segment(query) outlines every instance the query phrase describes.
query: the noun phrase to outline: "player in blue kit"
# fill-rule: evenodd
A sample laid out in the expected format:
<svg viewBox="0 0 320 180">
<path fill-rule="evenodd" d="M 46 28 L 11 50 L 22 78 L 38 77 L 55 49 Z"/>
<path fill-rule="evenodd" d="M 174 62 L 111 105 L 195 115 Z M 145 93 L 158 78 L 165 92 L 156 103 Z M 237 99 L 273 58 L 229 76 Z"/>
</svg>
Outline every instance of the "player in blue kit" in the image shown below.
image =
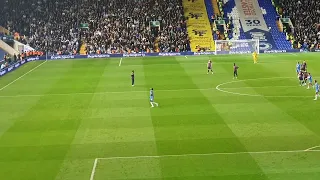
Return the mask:
<svg viewBox="0 0 320 180">
<path fill-rule="evenodd" d="M 154 105 L 158 106 L 158 103 L 154 102 L 154 92 L 152 87 L 150 90 L 150 102 L 152 109 L 154 106 Z"/>
<path fill-rule="evenodd" d="M 135 81 L 135 77 L 134 70 L 132 70 L 131 77 L 132 86 L 134 86 Z"/>
<path fill-rule="evenodd" d="M 211 70 L 212 75 L 213 73 L 212 66 L 212 62 L 213 61 L 209 60 L 207 66 L 208 70 L 207 71 L 207 75 Z"/>
<path fill-rule="evenodd" d="M 297 75 L 299 75 L 299 74 L 301 70 L 301 64 L 298 62 L 297 61 L 296 70 Z"/>
<path fill-rule="evenodd" d="M 313 100 L 317 100 L 317 99 L 319 95 L 319 88 L 320 88 L 318 83 L 316 79 L 315 82 L 315 86 L 314 84 L 315 90 L 315 99 Z"/>
<path fill-rule="evenodd" d="M 312 86 L 312 77 L 311 73 L 308 73 L 307 79 L 308 83 L 308 85 L 307 89 L 310 89 L 310 86 Z"/>
</svg>

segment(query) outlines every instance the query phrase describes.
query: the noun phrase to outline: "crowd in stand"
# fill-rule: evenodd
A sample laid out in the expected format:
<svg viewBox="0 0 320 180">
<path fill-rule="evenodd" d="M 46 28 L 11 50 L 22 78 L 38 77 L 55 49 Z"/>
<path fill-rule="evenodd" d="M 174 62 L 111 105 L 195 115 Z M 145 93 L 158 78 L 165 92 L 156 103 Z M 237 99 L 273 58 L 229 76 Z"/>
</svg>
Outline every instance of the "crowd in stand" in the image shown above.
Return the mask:
<svg viewBox="0 0 320 180">
<path fill-rule="evenodd" d="M 295 37 L 294 42 L 301 45 L 304 48 L 312 49 L 315 48 L 320 48 L 320 0 L 279 0 L 275 3 L 282 7 L 277 9 L 279 13 L 282 17 L 290 17 L 291 20 L 294 26 L 294 29 L 286 28 L 290 29 L 290 33 Z"/>
<path fill-rule="evenodd" d="M 0 9 L 0 25 L 2 25 L 10 31 L 16 34 L 15 38 L 37 50 L 57 54 L 72 54 L 79 53 L 80 47 L 84 42 L 87 46 L 87 53 L 109 53 L 166 51 L 184 51 L 189 50 L 189 42 L 186 29 L 186 23 L 183 14 L 183 10 L 181 0 L 125 0 L 121 1 L 115 0 L 57 0 L 53 1 L 43 0 L 8 0 L 4 2 L 4 7 Z M 150 21 L 159 21 L 161 26 L 154 28 L 150 28 Z M 79 28 L 83 24 L 88 24 L 88 27 Z"/>
<path fill-rule="evenodd" d="M 158 1 L 152 0 L 144 0 L 122 1 L 110 0 L 107 5 L 103 0 L 90 7 L 94 9 L 87 9 L 87 13 L 92 12 L 90 19 L 89 29 L 82 31 L 81 35 L 87 44 L 87 53 L 106 53 L 141 52 L 166 51 L 164 52 L 175 51 L 177 47 L 180 51 L 187 51 L 188 37 L 186 31 L 186 24 L 183 15 L 183 10 L 181 2 L 178 0 L 162 0 Z M 150 28 L 150 21 L 159 21 L 161 27 Z M 86 17 L 81 17 L 84 19 L 89 19 Z M 95 9 L 100 9 L 97 11 L 93 10 Z"/>
<path fill-rule="evenodd" d="M 54 53 L 60 52 L 66 54 L 78 49 L 77 35 L 73 28 L 77 20 L 74 12 L 77 6 L 74 6 L 75 0 L 56 1 L 38 0 L 10 0 L 5 2 L 4 7 L 0 10 L 3 17 L 0 22 L 3 25 L 11 32 L 18 32 L 20 36 L 16 38 L 34 48 L 41 51 L 48 51 Z"/>
</svg>

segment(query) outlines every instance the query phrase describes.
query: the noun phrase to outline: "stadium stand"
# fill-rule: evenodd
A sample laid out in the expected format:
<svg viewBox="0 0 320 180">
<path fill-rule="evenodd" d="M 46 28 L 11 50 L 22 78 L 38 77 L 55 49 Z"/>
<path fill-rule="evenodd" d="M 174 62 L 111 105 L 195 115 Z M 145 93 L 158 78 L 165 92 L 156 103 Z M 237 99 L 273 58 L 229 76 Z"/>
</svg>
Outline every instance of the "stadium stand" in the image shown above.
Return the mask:
<svg viewBox="0 0 320 180">
<path fill-rule="evenodd" d="M 233 39 L 237 40 L 240 39 L 246 39 L 246 37 L 244 34 L 244 32 L 241 26 L 239 13 L 238 12 L 237 7 L 236 9 L 234 0 L 225 0 L 224 2 L 223 9 L 225 17 L 223 18 L 227 18 L 230 19 L 231 23 L 233 24 L 232 31 L 232 35 Z"/>
<path fill-rule="evenodd" d="M 183 9 L 180 0 L 160 1 L 152 1 L 148 0 L 136 1 L 119 1 L 111 0 L 106 11 L 102 10 L 98 11 L 92 11 L 95 20 L 91 21 L 89 30 L 83 32 L 87 46 L 87 51 L 90 53 L 102 53 L 107 52 L 111 53 L 130 52 L 149 52 L 158 51 L 165 52 L 186 51 L 188 48 L 188 44 L 185 21 L 183 15 Z M 160 24 L 150 28 L 150 22 L 160 23 Z M 103 8 L 104 4 L 97 5 Z M 104 3 L 102 0 L 100 3 Z"/>
<path fill-rule="evenodd" d="M 59 0 L 55 1 L 37 0 L 9 0 L 11 1 L 6 1 L 1 14 L 6 21 L 2 20 L 1 24 L 5 26 L 11 33 L 19 33 L 18 37 L 15 37 L 23 43 L 26 43 L 37 50 L 46 51 L 53 53 L 69 54 L 69 53 L 78 48 L 77 37 L 77 33 L 75 30 L 74 26 L 77 22 L 77 6 L 75 5 L 77 1 L 73 0 L 64 0 L 66 1 Z M 23 38 L 22 34 L 28 37 L 27 38 Z"/>
<path fill-rule="evenodd" d="M 304 48 L 320 48 L 320 24 L 320 1 L 314 0 L 300 0 L 296 1 L 286 0 L 279 0 L 273 2 L 277 8 L 279 14 L 283 17 L 289 17 L 293 23 L 294 27 L 293 34 L 295 38 L 295 41 L 299 43 Z M 291 29 L 288 33 L 292 33 Z"/>
<path fill-rule="evenodd" d="M 262 9 L 264 13 L 263 13 L 265 21 L 268 27 L 270 27 L 270 31 L 276 45 L 278 49 L 286 50 L 288 49 L 292 49 L 292 45 L 291 44 L 286 38 L 285 33 L 280 32 L 277 26 L 277 22 L 276 21 L 277 17 L 277 13 L 275 8 L 272 4 L 271 0 L 265 1 L 267 0 L 258 0 L 259 4 Z"/>
<path fill-rule="evenodd" d="M 209 20 L 211 20 L 211 24 L 213 19 L 214 19 L 215 15 L 215 13 L 213 7 L 212 0 L 204 0 L 206 7 L 207 12 Z"/>
<path fill-rule="evenodd" d="M 110 0 L 83 0 L 79 1 L 73 0 L 58 0 L 54 1 L 38 0 L 10 0 L 5 3 L 0 15 L 5 17 L 0 22 L 3 25 L 10 31 L 19 33 L 19 40 L 29 45 L 37 50 L 48 51 L 55 54 L 94 53 L 100 53 L 109 52 L 118 53 L 122 52 L 161 51 L 165 52 L 178 51 L 186 51 L 190 49 L 188 39 L 182 5 L 180 0 L 171 0 L 167 1 L 161 0 L 122 1 Z M 161 23 L 155 28 L 149 28 L 150 21 Z M 25 8 L 25 6 L 30 6 L 33 8 Z"/>
<path fill-rule="evenodd" d="M 292 49 L 292 46 L 289 40 L 286 36 L 286 34 L 280 31 L 277 24 L 277 16 L 278 18 L 277 12 L 271 0 L 254 0 L 250 2 L 257 2 L 260 7 L 261 11 L 263 15 L 263 18 L 269 30 L 264 32 L 271 35 L 269 36 L 265 36 L 267 41 L 266 41 L 270 46 L 274 42 L 272 49 L 280 49 L 285 50 Z M 242 39 L 249 39 L 248 34 L 246 35 L 240 20 L 241 19 L 239 11 L 237 8 L 235 0 L 211 0 L 214 7 L 216 16 L 220 15 L 215 11 L 222 11 L 221 14 L 226 23 L 229 28 L 231 32 L 226 33 L 220 31 L 220 33 L 224 33 L 225 39 L 235 39 L 233 40 Z"/>
</svg>

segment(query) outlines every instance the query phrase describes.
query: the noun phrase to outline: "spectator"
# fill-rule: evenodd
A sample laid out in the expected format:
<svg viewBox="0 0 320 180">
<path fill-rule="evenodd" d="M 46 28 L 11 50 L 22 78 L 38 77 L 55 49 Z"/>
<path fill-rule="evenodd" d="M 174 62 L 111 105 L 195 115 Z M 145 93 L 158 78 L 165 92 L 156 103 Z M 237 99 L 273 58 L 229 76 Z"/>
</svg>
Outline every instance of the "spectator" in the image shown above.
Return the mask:
<svg viewBox="0 0 320 180">
<path fill-rule="evenodd" d="M 15 63 L 17 61 L 17 57 L 15 53 L 13 57 L 14 61 Z"/>
<path fill-rule="evenodd" d="M 316 25 L 320 23 L 320 1 L 316 0 L 301 0 L 297 1 L 287 0 L 279 0 L 280 5 L 282 10 L 282 16 L 289 16 L 294 25 L 294 31 L 295 39 L 302 45 L 308 48 L 315 47 L 319 47 L 320 42 L 320 38 L 318 34 L 319 30 L 318 26 Z M 287 31 L 290 33 L 293 31 L 289 30 Z"/>
<path fill-rule="evenodd" d="M 5 67 L 5 63 L 2 63 L 1 65 L 1 69 L 4 69 Z"/>
</svg>

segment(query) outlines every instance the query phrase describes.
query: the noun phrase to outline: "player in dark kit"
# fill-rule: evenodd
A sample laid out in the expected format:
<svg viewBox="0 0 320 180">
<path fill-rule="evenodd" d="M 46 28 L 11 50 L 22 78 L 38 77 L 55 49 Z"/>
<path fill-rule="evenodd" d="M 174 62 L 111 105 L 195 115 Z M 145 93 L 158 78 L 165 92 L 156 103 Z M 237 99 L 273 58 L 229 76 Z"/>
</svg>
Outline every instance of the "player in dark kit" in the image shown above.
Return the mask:
<svg viewBox="0 0 320 180">
<path fill-rule="evenodd" d="M 303 72 L 300 71 L 298 77 L 300 87 L 301 86 L 303 85 Z"/>
<path fill-rule="evenodd" d="M 306 72 L 303 72 L 303 85 L 305 86 L 307 84 L 308 72 L 304 71 Z"/>
<path fill-rule="evenodd" d="M 132 87 L 133 85 L 134 87 L 135 79 L 134 69 L 131 74 Z"/>
<path fill-rule="evenodd" d="M 238 68 L 240 67 L 236 66 L 236 65 L 234 62 L 233 68 L 234 72 L 234 76 L 233 79 L 237 78 L 236 79 L 238 78 Z"/>
<path fill-rule="evenodd" d="M 307 65 L 306 61 L 303 61 L 302 65 L 301 70 L 302 71 L 306 72 L 307 70 Z"/>
<path fill-rule="evenodd" d="M 212 62 L 213 61 L 209 60 L 207 66 L 208 70 L 207 71 L 207 75 L 211 70 L 212 75 L 213 73 L 212 66 Z"/>
</svg>

